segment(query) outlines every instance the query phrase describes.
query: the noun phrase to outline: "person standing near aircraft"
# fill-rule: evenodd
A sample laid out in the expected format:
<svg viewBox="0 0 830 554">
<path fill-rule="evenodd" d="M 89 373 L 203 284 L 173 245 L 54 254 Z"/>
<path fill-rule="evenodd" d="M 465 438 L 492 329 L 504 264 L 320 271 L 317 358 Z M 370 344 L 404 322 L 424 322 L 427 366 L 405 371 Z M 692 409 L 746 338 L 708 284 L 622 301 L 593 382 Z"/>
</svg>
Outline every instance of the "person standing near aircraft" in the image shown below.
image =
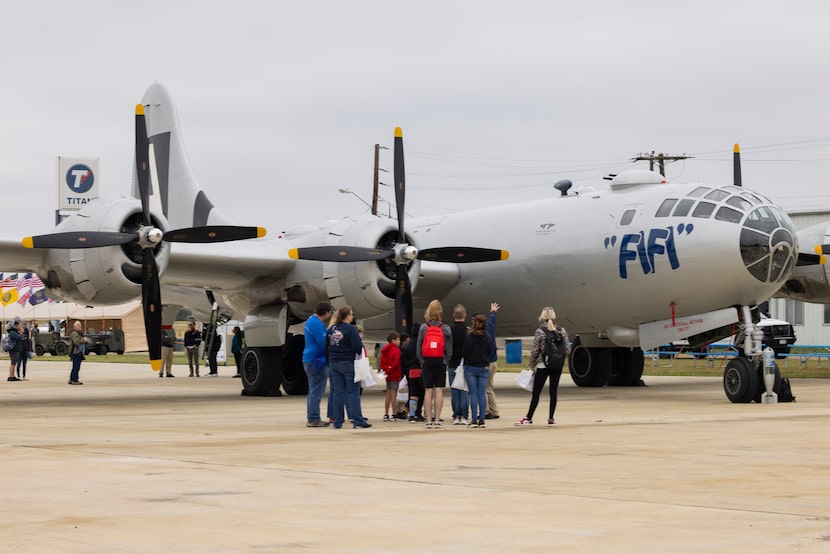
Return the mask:
<svg viewBox="0 0 830 554">
<path fill-rule="evenodd" d="M 243 334 L 239 326 L 234 326 L 232 333 L 231 353 L 233 354 L 236 368 L 236 374 L 232 377 L 241 378 L 242 348 L 243 350 Z"/>
<path fill-rule="evenodd" d="M 322 421 L 320 415 L 320 404 L 329 376 L 329 367 L 326 359 L 325 348 L 327 331 L 325 324 L 330 318 L 333 308 L 329 302 L 324 301 L 317 304 L 315 311 L 305 322 L 304 333 L 305 344 L 302 356 L 302 362 L 307 376 L 308 384 L 307 407 L 307 427 L 325 427 L 330 424 L 326 421 Z"/>
<path fill-rule="evenodd" d="M 401 378 L 401 360 L 400 337 L 398 333 L 393 331 L 388 334 L 387 339 L 387 343 L 381 350 L 379 367 L 386 375 L 386 390 L 383 421 L 393 421 L 397 419 L 397 393 Z M 391 408 L 391 419 L 389 413 Z"/>
<path fill-rule="evenodd" d="M 24 381 L 28 380 L 26 376 L 27 370 L 27 363 L 29 356 L 29 354 L 32 350 L 32 343 L 30 339 L 30 333 L 28 325 L 24 322 L 22 326 L 21 334 L 23 338 L 21 355 L 19 357 L 16 366 L 16 375 L 20 380 Z"/>
<path fill-rule="evenodd" d="M 449 326 L 444 325 L 442 321 L 442 305 L 437 299 L 430 302 L 425 313 L 425 325 L 421 326 L 416 343 L 418 360 L 422 363 L 423 373 L 424 397 L 426 424 L 427 429 L 441 429 L 441 415 L 443 404 L 443 390 L 446 385 L 447 364 L 452 354 L 452 338 Z"/>
<path fill-rule="evenodd" d="M 497 365 L 498 355 L 496 343 L 496 314 L 500 307 L 498 303 L 492 302 L 490 308 L 490 313 L 487 322 L 487 332 L 490 336 L 492 340 L 492 348 L 489 367 L 490 371 L 486 388 L 487 402 L 487 408 L 486 419 L 499 419 L 500 415 L 494 390 L 494 379 L 497 369 Z"/>
<path fill-rule="evenodd" d="M 556 313 L 552 307 L 545 307 L 539 316 L 540 326 L 536 329 L 533 339 L 530 360 L 530 368 L 534 373 L 534 381 L 531 401 L 526 416 L 520 419 L 515 425 L 519 426 L 532 425 L 533 416 L 540 399 L 540 395 L 546 381 L 550 376 L 550 400 L 548 426 L 554 426 L 554 414 L 557 402 L 558 387 L 565 361 L 571 350 L 569 339 L 566 331 L 563 327 L 556 325 Z"/>
<path fill-rule="evenodd" d="M 350 306 L 345 306 L 338 311 L 337 321 L 328 329 L 326 344 L 326 352 L 331 372 L 333 389 L 332 394 L 333 399 L 332 404 L 334 419 L 333 425 L 335 429 L 341 429 L 344 421 L 344 408 L 347 408 L 355 429 L 371 428 L 371 424 L 363 417 L 360 402 L 360 384 L 354 381 L 354 359 L 364 351 L 363 345 L 356 328 L 353 324 L 354 318 L 354 312 Z"/>
<path fill-rule="evenodd" d="M 422 376 L 422 367 L 417 355 L 417 347 L 416 343 L 418 334 L 421 324 L 413 323 L 412 334 L 408 341 L 405 342 L 402 351 L 402 371 L 408 382 L 409 396 L 409 423 L 416 423 L 426 421 L 423 416 L 424 392 Z"/>
<path fill-rule="evenodd" d="M 20 331 L 20 321 L 19 317 L 15 317 L 7 326 L 7 333 L 11 342 L 11 348 L 8 352 L 10 359 L 9 376 L 7 381 L 13 382 L 22 380 L 15 376 L 15 369 L 22 351 L 23 349 L 23 337 Z"/>
<path fill-rule="evenodd" d="M 172 325 L 164 325 L 162 329 L 161 352 L 162 363 L 160 372 L 159 373 L 159 378 L 164 377 L 166 371 L 166 376 L 171 378 L 175 376 L 172 373 L 172 369 L 173 353 L 176 340 L 176 335 Z"/>
<path fill-rule="evenodd" d="M 454 322 L 450 325 L 450 329 L 452 337 L 452 355 L 449 360 L 448 367 L 448 378 L 450 385 L 454 382 L 457 369 L 461 363 L 464 343 L 468 333 L 466 322 L 467 311 L 463 305 L 457 304 L 453 311 Z M 466 425 L 468 418 L 469 400 L 467 391 L 451 388 L 451 404 L 453 415 L 453 425 Z"/>
<path fill-rule="evenodd" d="M 217 356 L 222 344 L 221 338 L 216 327 L 216 326 L 208 324 L 203 332 L 207 342 L 206 348 L 208 348 L 207 357 L 209 372 L 205 377 L 218 377 L 218 373 Z"/>
<path fill-rule="evenodd" d="M 475 428 L 485 428 L 485 415 L 487 408 L 486 387 L 488 379 L 491 353 L 494 342 L 486 330 L 487 324 L 487 318 L 482 314 L 478 314 L 473 317 L 472 326 L 470 332 L 465 338 L 462 355 L 464 360 L 464 372 L 469 391 L 471 414 L 472 418 L 468 425 Z"/>
<path fill-rule="evenodd" d="M 80 320 L 75 320 L 73 326 L 73 330 L 70 335 L 70 345 L 71 351 L 70 358 L 72 363 L 72 367 L 68 384 L 73 385 L 82 385 L 83 383 L 79 381 L 79 374 L 81 363 L 85 357 L 85 348 L 89 340 L 82 332 L 83 327 Z"/>
<path fill-rule="evenodd" d="M 185 351 L 190 372 L 189 377 L 199 377 L 199 363 L 198 348 L 201 341 L 201 335 L 195 326 L 195 322 L 192 321 L 188 323 L 187 330 L 184 335 L 184 343 Z"/>
</svg>

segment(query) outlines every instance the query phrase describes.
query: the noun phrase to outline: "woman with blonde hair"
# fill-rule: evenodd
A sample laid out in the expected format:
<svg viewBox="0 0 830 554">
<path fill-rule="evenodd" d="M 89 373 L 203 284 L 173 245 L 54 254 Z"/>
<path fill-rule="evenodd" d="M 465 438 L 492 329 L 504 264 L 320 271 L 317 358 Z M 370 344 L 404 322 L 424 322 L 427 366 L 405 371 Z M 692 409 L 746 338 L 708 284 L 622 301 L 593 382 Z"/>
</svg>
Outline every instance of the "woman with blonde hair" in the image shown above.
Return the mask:
<svg viewBox="0 0 830 554">
<path fill-rule="evenodd" d="M 566 330 L 556 324 L 556 313 L 552 307 L 545 307 L 539 317 L 540 325 L 534 334 L 530 359 L 530 368 L 534 373 L 534 381 L 531 402 L 526 416 L 516 422 L 516 426 L 532 425 L 532 418 L 539 401 L 541 393 L 546 381 L 550 376 L 550 401 L 548 425 L 554 426 L 554 414 L 557 402 L 558 386 L 565 361 L 571 350 L 570 344 Z"/>
<path fill-rule="evenodd" d="M 441 303 L 437 299 L 430 302 L 425 313 L 425 324 L 419 329 L 416 347 L 416 353 L 422 368 L 422 378 L 424 390 L 424 415 L 426 419 L 426 429 L 442 429 L 441 416 L 443 404 L 443 390 L 446 386 L 447 370 L 447 365 L 452 354 L 452 337 L 450 328 L 441 321 L 443 312 Z M 432 404 L 434 397 L 434 411 Z"/>
</svg>

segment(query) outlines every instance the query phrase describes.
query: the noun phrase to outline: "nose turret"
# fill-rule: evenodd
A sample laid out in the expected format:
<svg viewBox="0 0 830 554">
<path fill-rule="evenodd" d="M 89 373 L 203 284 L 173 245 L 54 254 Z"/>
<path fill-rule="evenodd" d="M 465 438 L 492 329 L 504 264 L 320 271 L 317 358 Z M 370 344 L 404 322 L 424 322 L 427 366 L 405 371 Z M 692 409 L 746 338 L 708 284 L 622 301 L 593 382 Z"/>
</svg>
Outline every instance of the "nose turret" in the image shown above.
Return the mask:
<svg viewBox="0 0 830 554">
<path fill-rule="evenodd" d="M 793 269 L 798 253 L 794 223 L 784 212 L 773 206 L 763 206 L 751 211 L 744 221 L 740 237 L 741 256 L 748 272 L 759 281 L 765 283 L 783 282 L 789 277 Z"/>
</svg>

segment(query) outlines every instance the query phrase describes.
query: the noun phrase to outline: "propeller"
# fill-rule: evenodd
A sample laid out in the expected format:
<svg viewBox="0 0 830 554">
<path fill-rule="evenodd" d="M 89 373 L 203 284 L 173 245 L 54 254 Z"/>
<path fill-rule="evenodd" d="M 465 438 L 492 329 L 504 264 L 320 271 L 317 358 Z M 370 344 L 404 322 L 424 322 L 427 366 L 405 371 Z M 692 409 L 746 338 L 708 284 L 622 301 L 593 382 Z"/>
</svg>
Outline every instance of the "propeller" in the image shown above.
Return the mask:
<svg viewBox="0 0 830 554">
<path fill-rule="evenodd" d="M 64 249 L 93 248 L 120 245 L 135 242 L 143 249 L 141 280 L 145 329 L 151 366 L 155 370 L 160 370 L 161 361 L 162 307 L 158 269 L 154 251 L 161 241 L 193 243 L 207 243 L 224 242 L 264 237 L 267 232 L 262 227 L 226 226 L 208 226 L 185 228 L 164 232 L 155 226 L 150 213 L 150 148 L 143 104 L 137 104 L 135 112 L 135 146 L 136 176 L 142 213 L 142 220 L 136 233 L 98 231 L 64 232 L 28 237 L 21 240 L 25 248 L 49 248 Z"/>
<path fill-rule="evenodd" d="M 733 149 L 733 179 L 734 185 L 740 187 L 742 186 L 741 165 L 740 148 L 738 143 L 735 143 Z"/>
<path fill-rule="evenodd" d="M 396 126 L 394 136 L 394 165 L 395 195 L 398 231 L 397 243 L 391 248 L 370 248 L 355 246 L 327 246 L 296 248 L 289 250 L 289 256 L 294 259 L 336 262 L 357 262 L 374 261 L 392 258 L 397 266 L 394 309 L 395 324 L 397 332 L 409 332 L 413 316 L 411 283 L 408 276 L 408 265 L 416 259 L 436 262 L 457 263 L 470 263 L 508 260 L 509 254 L 506 250 L 458 246 L 429 248 L 421 250 L 407 243 L 404 224 L 405 192 L 404 147 L 401 128 Z"/>
</svg>

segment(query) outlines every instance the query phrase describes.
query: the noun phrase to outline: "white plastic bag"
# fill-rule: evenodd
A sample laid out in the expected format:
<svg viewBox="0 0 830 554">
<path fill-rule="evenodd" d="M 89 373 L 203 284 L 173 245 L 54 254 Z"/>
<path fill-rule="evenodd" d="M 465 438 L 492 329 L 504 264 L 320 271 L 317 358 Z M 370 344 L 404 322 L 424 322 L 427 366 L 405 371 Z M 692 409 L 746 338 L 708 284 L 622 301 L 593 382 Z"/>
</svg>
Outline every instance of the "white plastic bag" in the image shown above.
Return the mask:
<svg viewBox="0 0 830 554">
<path fill-rule="evenodd" d="M 458 366 L 455 373 L 455 376 L 451 384 L 451 388 L 462 391 L 468 391 L 468 387 L 467 385 L 463 366 Z"/>
<path fill-rule="evenodd" d="M 374 379 L 372 369 L 369 361 L 367 357 L 361 355 L 355 359 L 354 366 L 354 382 L 358 383 L 368 379 L 372 379 L 374 385 Z"/>
<path fill-rule="evenodd" d="M 521 371 L 515 379 L 518 386 L 528 391 L 533 391 L 534 374 L 532 370 L 526 369 Z"/>
<path fill-rule="evenodd" d="M 408 401 L 409 395 L 408 383 L 407 379 L 404 375 L 399 383 L 398 389 L 398 396 L 404 393 L 405 397 L 401 400 L 399 397 L 399 401 Z"/>
</svg>

